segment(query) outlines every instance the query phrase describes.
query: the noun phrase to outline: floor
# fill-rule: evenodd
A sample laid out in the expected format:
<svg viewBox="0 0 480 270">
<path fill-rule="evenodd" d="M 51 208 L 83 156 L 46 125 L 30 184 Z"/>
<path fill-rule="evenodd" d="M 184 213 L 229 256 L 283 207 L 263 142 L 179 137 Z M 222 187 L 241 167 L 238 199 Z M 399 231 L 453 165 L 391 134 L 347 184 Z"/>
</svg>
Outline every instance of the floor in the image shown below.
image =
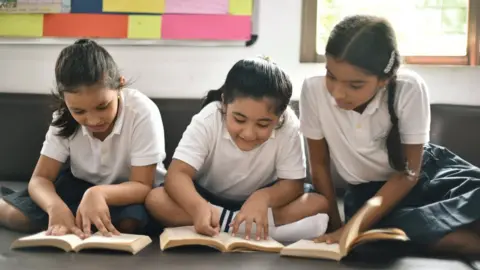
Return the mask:
<svg viewBox="0 0 480 270">
<path fill-rule="evenodd" d="M 277 254 L 267 253 L 246 253 L 224 254 L 208 248 L 181 248 L 164 252 L 160 252 L 158 236 L 152 237 L 153 243 L 139 253 L 134 256 L 122 253 L 99 251 L 84 251 L 80 253 L 66 253 L 60 250 L 50 249 L 11 250 L 10 245 L 12 241 L 23 235 L 0 228 L 0 269 L 4 270 L 17 269 L 70 269 L 108 270 L 133 269 L 138 267 L 144 270 L 153 269 L 187 269 L 192 268 L 199 269 L 245 269 L 249 268 L 260 269 L 319 269 L 323 270 L 344 269 L 410 269 L 421 270 L 425 269 L 444 270 L 480 269 L 480 260 L 475 262 L 459 259 L 419 257 L 404 255 L 393 255 L 388 247 L 376 247 L 355 253 L 344 261 L 340 262 L 310 259 L 291 258 L 281 257 Z"/>
</svg>

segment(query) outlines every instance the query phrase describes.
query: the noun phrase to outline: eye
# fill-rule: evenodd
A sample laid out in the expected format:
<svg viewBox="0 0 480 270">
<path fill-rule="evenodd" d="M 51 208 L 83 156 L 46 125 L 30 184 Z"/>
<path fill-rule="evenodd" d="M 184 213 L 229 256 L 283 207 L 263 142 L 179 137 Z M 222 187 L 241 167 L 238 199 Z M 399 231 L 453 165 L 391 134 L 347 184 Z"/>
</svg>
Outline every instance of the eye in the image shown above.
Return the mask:
<svg viewBox="0 0 480 270">
<path fill-rule="evenodd" d="M 236 117 L 233 117 L 236 122 L 239 123 L 244 123 L 247 122 L 243 119 L 240 119 Z"/>
<path fill-rule="evenodd" d="M 110 103 L 106 104 L 105 104 L 97 107 L 97 110 L 104 110 L 108 108 L 110 104 Z"/>
<path fill-rule="evenodd" d="M 271 125 L 267 124 L 262 124 L 258 123 L 257 126 L 261 128 L 267 128 Z"/>
<path fill-rule="evenodd" d="M 78 115 L 84 114 L 86 112 L 82 110 L 71 110 L 71 113 Z"/>
<path fill-rule="evenodd" d="M 355 85 L 353 84 L 349 86 L 351 87 L 351 88 L 356 90 L 360 89 L 365 85 L 361 84 L 363 85 Z"/>
</svg>

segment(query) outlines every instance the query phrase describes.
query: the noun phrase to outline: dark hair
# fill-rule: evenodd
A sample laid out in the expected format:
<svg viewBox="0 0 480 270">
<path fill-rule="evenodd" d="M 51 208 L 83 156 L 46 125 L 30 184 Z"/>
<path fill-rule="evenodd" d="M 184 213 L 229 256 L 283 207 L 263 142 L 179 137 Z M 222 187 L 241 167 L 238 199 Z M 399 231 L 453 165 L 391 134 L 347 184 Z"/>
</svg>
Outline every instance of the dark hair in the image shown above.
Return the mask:
<svg viewBox="0 0 480 270">
<path fill-rule="evenodd" d="M 401 62 L 394 30 L 388 21 L 380 17 L 365 15 L 356 15 L 344 18 L 341 22 L 336 25 L 331 33 L 326 46 L 326 54 L 336 59 L 345 61 L 366 71 L 367 73 L 375 75 L 380 79 L 390 79 L 387 88 L 387 92 L 388 108 L 392 127 L 387 137 L 386 143 L 390 165 L 397 170 L 405 170 L 405 159 L 400 138 L 398 123 L 398 118 L 395 112 L 394 104 L 396 93 L 396 74 Z"/>
<path fill-rule="evenodd" d="M 112 89 L 121 89 L 122 87 L 120 71 L 110 54 L 104 48 L 93 41 L 88 39 L 80 39 L 73 44 L 63 49 L 60 53 L 55 65 L 56 90 L 53 94 L 57 102 L 56 111 L 58 114 L 53 121 L 52 125 L 60 128 L 58 135 L 67 138 L 74 134 L 78 129 L 79 125 L 72 116 L 64 101 L 64 93 L 77 93 L 80 89 L 80 87 L 98 85 Z"/>
<path fill-rule="evenodd" d="M 208 104 L 215 101 L 222 101 L 222 95 L 224 104 L 231 104 L 237 97 L 246 97 L 255 99 L 270 98 L 274 101 L 274 111 L 276 115 L 281 116 L 288 106 L 292 95 L 292 84 L 288 75 L 274 63 L 265 57 L 256 57 L 241 60 L 235 63 L 228 73 L 224 83 L 218 90 L 210 90 L 202 102 L 202 108 Z"/>
</svg>

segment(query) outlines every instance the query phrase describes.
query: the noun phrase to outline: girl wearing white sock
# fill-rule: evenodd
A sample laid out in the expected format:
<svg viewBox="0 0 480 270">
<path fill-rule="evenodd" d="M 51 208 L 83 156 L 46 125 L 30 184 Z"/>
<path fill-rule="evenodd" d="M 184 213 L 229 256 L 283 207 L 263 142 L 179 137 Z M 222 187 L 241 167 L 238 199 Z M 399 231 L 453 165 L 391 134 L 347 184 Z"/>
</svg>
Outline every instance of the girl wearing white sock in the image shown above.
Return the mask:
<svg viewBox="0 0 480 270">
<path fill-rule="evenodd" d="M 241 59 L 231 68 L 221 89 L 210 91 L 204 100 L 202 110 L 194 117 L 184 133 L 174 155 L 166 176 L 165 183 L 151 192 L 146 199 L 146 206 L 153 217 L 167 227 L 193 225 L 198 233 L 212 236 L 222 231 L 243 235 L 248 239 L 252 237 L 259 240 L 271 236 L 279 241 L 293 241 L 303 238 L 312 238 L 324 233 L 328 222 L 328 217 L 325 213 L 329 208 L 327 200 L 319 194 L 314 193 L 311 185 L 303 185 L 306 174 L 305 158 L 301 135 L 299 131 L 299 121 L 295 114 L 288 106 L 292 93 L 292 85 L 287 75 L 275 64 L 265 58 Z"/>
</svg>

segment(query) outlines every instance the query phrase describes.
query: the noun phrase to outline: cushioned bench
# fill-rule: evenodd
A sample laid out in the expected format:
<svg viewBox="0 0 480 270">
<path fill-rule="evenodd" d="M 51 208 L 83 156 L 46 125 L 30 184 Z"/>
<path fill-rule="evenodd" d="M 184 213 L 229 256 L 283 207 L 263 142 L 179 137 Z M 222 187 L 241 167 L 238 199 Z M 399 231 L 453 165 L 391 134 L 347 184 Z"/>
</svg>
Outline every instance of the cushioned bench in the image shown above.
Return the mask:
<svg viewBox="0 0 480 270">
<path fill-rule="evenodd" d="M 31 268 L 40 269 L 65 268 L 70 267 L 74 269 L 132 269 L 136 266 L 145 269 L 157 269 L 167 267 L 171 269 L 183 269 L 191 267 L 202 269 L 221 268 L 230 269 L 251 267 L 257 269 L 271 268 L 276 269 L 354 269 L 363 268 L 396 269 L 471 269 L 472 265 L 468 262 L 455 259 L 447 259 L 404 256 L 400 258 L 390 257 L 388 250 L 374 249 L 373 253 L 359 253 L 341 264 L 327 261 L 282 258 L 274 254 L 253 253 L 239 254 L 222 254 L 210 250 L 191 248 L 163 253 L 159 252 L 157 236 L 153 236 L 154 243 L 136 256 L 105 252 L 98 253 L 86 252 L 79 254 L 66 254 L 57 250 L 25 251 L 10 251 L 9 244 L 21 234 L 0 228 L 0 269 L 18 269 Z M 26 186 L 34 167 L 51 118 L 51 99 L 49 95 L 34 94 L 0 93 L 0 121 L 2 128 L 0 135 L 0 184 L 16 189 Z M 480 146 L 476 139 L 480 133 L 480 107 L 432 104 L 432 123 L 431 136 L 432 142 L 445 145 L 476 165 L 480 165 Z M 164 121 L 167 156 L 164 164 L 168 166 L 175 148 L 191 118 L 200 108 L 200 99 L 153 99 L 160 109 Z M 340 192 L 345 185 L 337 176 L 334 181 L 336 186 Z M 295 101 L 293 108 L 298 107 Z"/>
</svg>

